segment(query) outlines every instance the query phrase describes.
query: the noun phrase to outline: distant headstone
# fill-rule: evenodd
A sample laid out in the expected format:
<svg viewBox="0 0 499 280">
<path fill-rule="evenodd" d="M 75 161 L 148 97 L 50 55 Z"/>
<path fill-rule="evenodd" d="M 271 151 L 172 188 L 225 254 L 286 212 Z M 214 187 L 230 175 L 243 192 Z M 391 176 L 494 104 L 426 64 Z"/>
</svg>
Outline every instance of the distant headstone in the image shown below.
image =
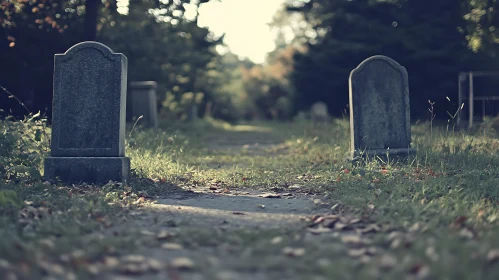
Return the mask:
<svg viewBox="0 0 499 280">
<path fill-rule="evenodd" d="M 157 101 L 157 97 L 156 93 L 157 83 L 154 81 L 144 81 L 142 82 L 131 82 L 129 86 L 129 104 L 130 118 L 132 121 L 137 119 L 142 116 L 141 120 L 139 120 L 138 125 L 142 124 L 146 127 L 150 127 L 157 128 L 158 124 Z"/>
<path fill-rule="evenodd" d="M 406 157 L 416 151 L 410 147 L 411 140 L 409 90 L 408 83 L 408 75 L 406 69 L 390 58 L 377 55 L 365 60 L 351 72 L 349 80 L 350 94 L 349 92 L 350 103 L 351 159 L 357 159 L 361 157 L 377 157 L 384 158 Z"/>
<path fill-rule="evenodd" d="M 58 177 L 65 182 L 76 183 L 80 182 L 95 183 L 102 183 L 110 181 L 126 182 L 129 175 L 130 165 L 130 159 L 125 156 L 125 117 L 127 74 L 127 59 L 122 53 L 114 53 L 109 47 L 97 42 L 83 42 L 73 46 L 64 53 L 55 55 L 54 74 L 54 85 L 52 127 L 51 156 L 45 159 L 45 176 L 48 181 Z"/>
<path fill-rule="evenodd" d="M 323 102 L 315 102 L 311 107 L 311 117 L 312 121 L 315 125 L 317 123 L 326 122 L 329 118 L 327 104 Z"/>
</svg>

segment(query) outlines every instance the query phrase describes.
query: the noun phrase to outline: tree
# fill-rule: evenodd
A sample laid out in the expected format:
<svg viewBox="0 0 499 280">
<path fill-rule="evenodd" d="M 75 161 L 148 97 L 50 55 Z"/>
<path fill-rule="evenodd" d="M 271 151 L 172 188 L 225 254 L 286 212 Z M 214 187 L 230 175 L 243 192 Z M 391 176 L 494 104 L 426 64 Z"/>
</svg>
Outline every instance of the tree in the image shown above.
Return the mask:
<svg viewBox="0 0 499 280">
<path fill-rule="evenodd" d="M 467 25 L 464 16 L 463 6 L 464 0 L 442 0 L 438 1 L 422 0 L 312 0 L 308 2 L 293 2 L 288 5 L 288 11 L 301 13 L 314 31 L 314 36 L 309 36 L 306 46 L 307 52 L 295 55 L 295 70 L 292 74 L 292 81 L 297 91 L 299 104 L 306 110 L 315 101 L 324 101 L 329 104 L 330 110 L 333 114 L 338 115 L 345 111 L 348 101 L 348 77 L 351 70 L 367 57 L 379 54 L 388 56 L 396 60 L 408 69 L 411 97 L 411 115 L 415 118 L 422 118 L 426 116 L 428 100 L 435 101 L 443 113 L 440 117 L 447 117 L 445 111 L 448 104 L 454 111 L 458 104 L 449 104 L 446 97 L 456 100 L 457 86 L 456 77 L 458 72 L 473 68 L 475 64 L 484 67 L 482 54 L 474 54 L 467 46 L 466 35 L 461 32 Z M 492 65 L 490 58 L 487 64 Z"/>
</svg>

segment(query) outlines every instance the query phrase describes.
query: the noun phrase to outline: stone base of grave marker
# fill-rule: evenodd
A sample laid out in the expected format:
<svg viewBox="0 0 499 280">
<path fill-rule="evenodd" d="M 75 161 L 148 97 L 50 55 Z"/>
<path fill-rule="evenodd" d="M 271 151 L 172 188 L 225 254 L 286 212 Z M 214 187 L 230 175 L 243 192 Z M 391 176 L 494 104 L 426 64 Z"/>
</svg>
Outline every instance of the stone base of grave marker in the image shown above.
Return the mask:
<svg viewBox="0 0 499 280">
<path fill-rule="evenodd" d="M 138 121 L 138 125 L 142 125 L 146 127 L 150 127 L 157 128 L 158 124 L 157 103 L 156 88 L 158 84 L 154 81 L 145 81 L 141 82 L 130 82 L 129 87 L 128 105 L 129 110 L 128 115 L 128 119 L 131 121 L 135 121 L 142 115 L 142 119 Z"/>
<path fill-rule="evenodd" d="M 58 178 L 68 183 L 80 183 L 85 182 L 102 183 L 106 183 L 111 180 L 112 181 L 127 183 L 129 177 L 130 163 L 130 159 L 127 157 L 47 157 L 45 160 L 45 172 L 44 176 L 46 180 L 55 180 Z"/>
<path fill-rule="evenodd" d="M 417 150 L 413 148 L 398 148 L 396 149 L 373 149 L 361 151 L 351 151 L 347 153 L 347 160 L 349 161 L 356 162 L 368 159 L 379 159 L 383 161 L 396 160 L 398 161 L 403 160 L 407 160 L 411 156 L 416 154 Z"/>
</svg>

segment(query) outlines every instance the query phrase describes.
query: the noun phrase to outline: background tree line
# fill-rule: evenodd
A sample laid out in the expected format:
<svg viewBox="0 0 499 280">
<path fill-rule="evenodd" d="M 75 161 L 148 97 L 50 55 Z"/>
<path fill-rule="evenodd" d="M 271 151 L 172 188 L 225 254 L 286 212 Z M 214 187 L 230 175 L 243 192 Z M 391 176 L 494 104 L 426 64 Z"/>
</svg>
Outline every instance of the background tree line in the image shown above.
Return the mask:
<svg viewBox="0 0 499 280">
<path fill-rule="evenodd" d="M 494 0 L 288 0 L 285 9 L 277 13 L 271 25 L 276 35 L 276 49 L 268 54 L 265 64 L 257 64 L 228 52 L 223 54 L 216 51 L 217 46 L 224 46 L 223 37 L 217 37 L 207 29 L 197 25 L 199 7 L 205 3 L 219 0 L 130 0 L 126 6 L 119 0 L 12 0 L 0 2 L 0 85 L 23 101 L 30 111 L 43 111 L 51 115 L 53 54 L 65 52 L 72 45 L 85 40 L 98 40 L 129 57 L 129 80 L 154 80 L 158 82 L 161 114 L 171 119 L 192 119 L 198 116 L 208 115 L 226 120 L 257 119 L 291 120 L 298 112 L 307 110 L 316 101 L 325 101 L 333 115 L 341 116 L 348 107 L 348 77 L 351 70 L 367 57 L 378 54 L 391 57 L 407 68 L 409 75 L 412 117 L 416 119 L 427 118 L 428 99 L 435 103 L 439 118 L 447 118 L 445 111 L 454 112 L 457 108 L 457 75 L 459 71 L 480 70 L 495 70 L 499 69 L 498 44 L 499 4 Z M 23 115 L 24 109 L 0 87 L 0 108 L 7 114 Z M 477 82 L 477 90 L 484 94 L 493 94 L 499 86 L 493 79 Z M 187 17 L 186 9 L 195 12 Z"/>
</svg>

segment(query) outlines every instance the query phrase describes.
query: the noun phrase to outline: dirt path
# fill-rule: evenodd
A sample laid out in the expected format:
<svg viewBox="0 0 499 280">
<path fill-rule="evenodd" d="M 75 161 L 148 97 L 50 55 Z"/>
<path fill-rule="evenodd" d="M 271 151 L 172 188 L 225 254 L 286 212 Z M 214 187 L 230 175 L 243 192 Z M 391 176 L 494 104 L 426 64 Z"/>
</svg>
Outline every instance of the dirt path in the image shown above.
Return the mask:
<svg viewBox="0 0 499 280">
<path fill-rule="evenodd" d="M 176 269 L 160 270 L 156 273 L 121 276 L 115 279 L 247 279 L 300 279 L 292 270 L 260 271 L 253 269 L 261 260 L 252 258 L 248 248 L 262 246 L 263 242 L 279 243 L 281 236 L 305 232 L 310 217 L 317 214 L 328 214 L 331 206 L 323 202 L 319 196 L 291 192 L 271 193 L 259 189 L 244 190 L 238 189 L 223 193 L 210 193 L 205 190 L 198 192 L 179 192 L 157 199 L 156 203 L 146 206 L 140 211 L 134 213 L 134 217 L 122 226 L 123 231 L 133 232 L 140 237 L 142 250 L 138 254 L 162 263 L 181 262 Z M 207 144 L 211 151 L 222 151 L 233 154 L 245 151 L 255 155 L 264 155 L 267 149 L 278 147 L 281 143 L 268 143 L 260 144 L 249 137 L 233 139 L 225 139 Z M 276 258 L 286 257 L 279 251 L 271 250 L 270 254 L 276 254 Z M 240 259 L 244 254 L 248 255 Z"/>
</svg>

